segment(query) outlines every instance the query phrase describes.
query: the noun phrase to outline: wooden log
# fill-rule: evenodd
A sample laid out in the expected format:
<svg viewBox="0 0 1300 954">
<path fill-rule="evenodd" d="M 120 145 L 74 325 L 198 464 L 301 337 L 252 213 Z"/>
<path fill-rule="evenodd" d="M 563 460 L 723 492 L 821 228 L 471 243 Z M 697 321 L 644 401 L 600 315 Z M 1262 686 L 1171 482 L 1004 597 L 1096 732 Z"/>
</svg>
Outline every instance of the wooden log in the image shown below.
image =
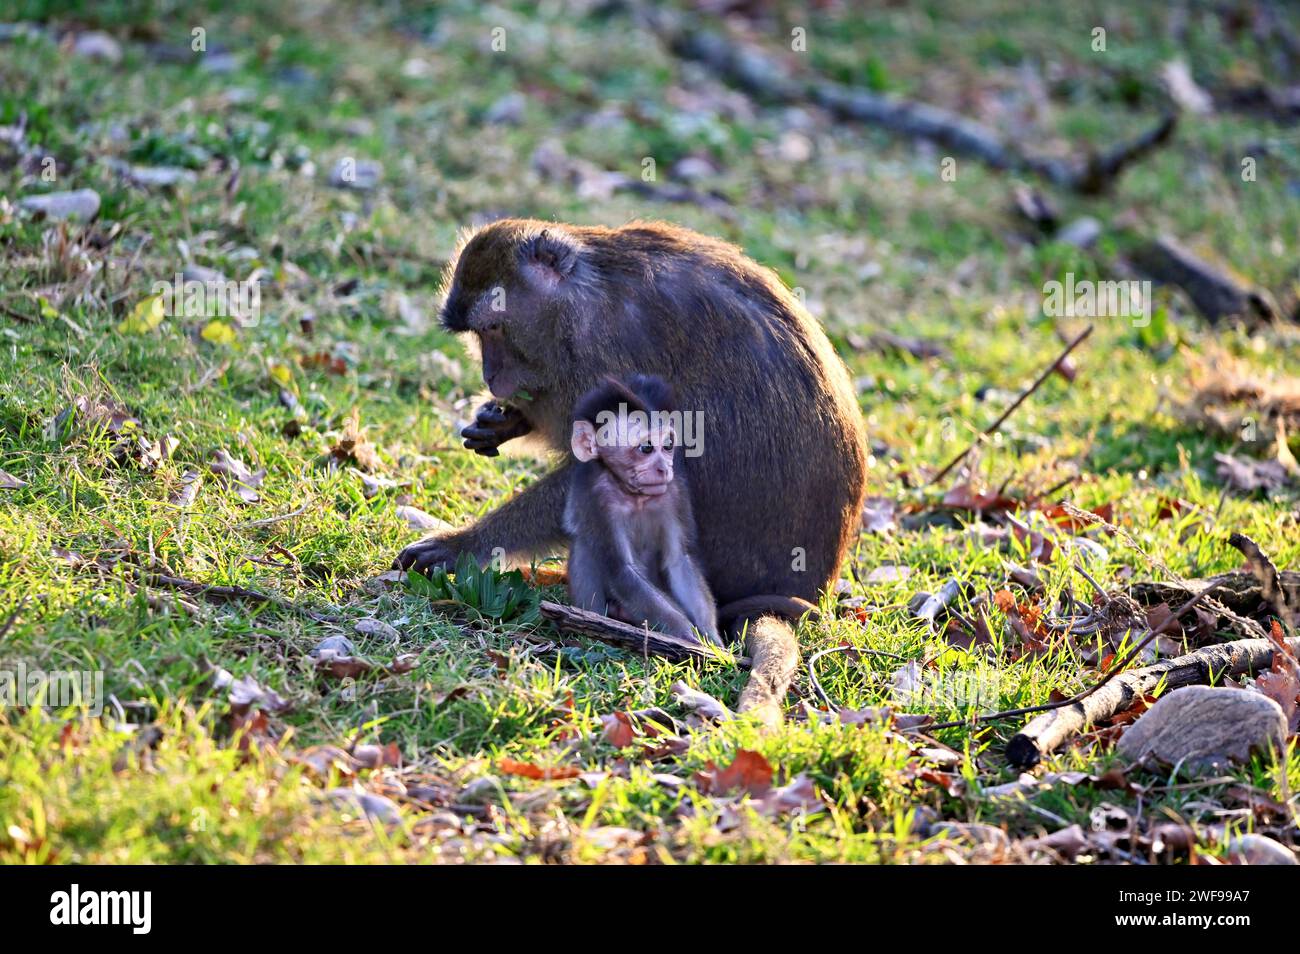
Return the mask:
<svg viewBox="0 0 1300 954">
<path fill-rule="evenodd" d="M 732 84 L 764 102 L 790 104 L 814 103 L 839 119 L 869 125 L 894 133 L 934 142 L 957 155 L 969 156 L 994 169 L 1029 172 L 1065 189 L 1084 194 L 1097 194 L 1109 188 L 1125 168 L 1170 139 L 1177 122 L 1176 114 L 1165 114 L 1153 127 L 1133 139 L 1104 150 L 1087 149 L 1082 155 L 1059 157 L 1030 153 L 1022 144 L 1004 139 L 998 132 L 959 113 L 926 103 L 827 81 L 806 81 L 789 75 L 782 65 L 758 50 L 733 42 L 728 36 L 705 27 L 695 19 L 648 7 L 640 13 L 676 56 L 699 62 Z"/>
<path fill-rule="evenodd" d="M 731 662 L 737 661 L 727 650 L 697 641 L 690 641 L 644 627 L 633 626 L 591 611 L 543 600 L 539 606 L 540 615 L 553 622 L 563 631 L 577 633 L 643 655 L 656 655 L 678 661 L 688 659 L 713 659 Z"/>
<path fill-rule="evenodd" d="M 1138 268 L 1157 281 L 1174 284 L 1183 289 L 1199 312 L 1212 324 L 1226 318 L 1241 318 L 1250 321 L 1274 321 L 1277 317 L 1277 310 L 1265 292 L 1244 285 L 1225 271 L 1200 258 L 1168 236 L 1163 236 L 1133 252 L 1133 259 Z"/>
<path fill-rule="evenodd" d="M 1006 756 L 1011 765 L 1024 769 L 1036 765 L 1043 756 L 1053 751 L 1074 734 L 1099 721 L 1111 718 L 1133 706 L 1140 699 L 1155 689 L 1163 679 L 1169 689 L 1198 684 L 1208 684 L 1212 678 L 1267 670 L 1272 662 L 1275 645 L 1266 639 L 1246 639 L 1209 646 L 1176 658 L 1118 675 L 1096 691 L 1067 706 L 1050 710 L 1031 720 L 1007 745 Z M 1291 649 L 1300 651 L 1300 636 L 1286 640 Z"/>
</svg>

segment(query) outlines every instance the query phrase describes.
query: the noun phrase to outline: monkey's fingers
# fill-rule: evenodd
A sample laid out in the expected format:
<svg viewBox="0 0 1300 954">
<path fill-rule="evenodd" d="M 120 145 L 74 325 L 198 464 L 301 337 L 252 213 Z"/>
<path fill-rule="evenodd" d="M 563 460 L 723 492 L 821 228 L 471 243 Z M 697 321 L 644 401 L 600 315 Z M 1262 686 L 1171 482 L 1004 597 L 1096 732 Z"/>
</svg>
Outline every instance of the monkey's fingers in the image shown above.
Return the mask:
<svg viewBox="0 0 1300 954">
<path fill-rule="evenodd" d="M 394 561 L 394 568 L 427 574 L 435 567 L 446 567 L 452 560 L 452 550 L 445 541 L 436 538 L 417 541 L 399 552 Z"/>
<path fill-rule="evenodd" d="M 513 418 L 517 418 L 520 414 L 516 409 L 507 407 L 494 402 L 487 402 L 477 410 L 475 422 L 480 426 L 503 425 L 507 423 Z"/>
<path fill-rule="evenodd" d="M 464 438 L 463 447 L 484 456 L 494 457 L 499 455 L 498 447 L 502 440 L 496 432 L 471 426 L 464 429 L 461 436 Z"/>
<path fill-rule="evenodd" d="M 466 441 L 480 444 L 491 443 L 500 443 L 502 439 L 502 433 L 499 428 L 485 427 L 472 423 L 461 431 L 461 435 Z"/>
</svg>

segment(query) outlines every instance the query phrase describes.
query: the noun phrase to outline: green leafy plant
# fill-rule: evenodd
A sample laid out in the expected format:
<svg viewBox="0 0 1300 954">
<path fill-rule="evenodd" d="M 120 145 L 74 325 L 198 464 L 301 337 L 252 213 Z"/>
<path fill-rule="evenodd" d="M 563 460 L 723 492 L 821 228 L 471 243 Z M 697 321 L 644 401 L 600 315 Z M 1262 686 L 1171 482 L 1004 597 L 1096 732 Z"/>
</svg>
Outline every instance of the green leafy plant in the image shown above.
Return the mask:
<svg viewBox="0 0 1300 954">
<path fill-rule="evenodd" d="M 461 553 L 452 572 L 440 568 L 433 570 L 429 576 L 412 572 L 407 573 L 407 587 L 413 593 L 434 600 L 451 601 L 469 608 L 485 617 L 500 621 L 515 620 L 522 622 L 537 621 L 540 594 L 527 583 L 519 570 L 500 572 L 491 567 L 481 568 L 469 554 Z"/>
</svg>

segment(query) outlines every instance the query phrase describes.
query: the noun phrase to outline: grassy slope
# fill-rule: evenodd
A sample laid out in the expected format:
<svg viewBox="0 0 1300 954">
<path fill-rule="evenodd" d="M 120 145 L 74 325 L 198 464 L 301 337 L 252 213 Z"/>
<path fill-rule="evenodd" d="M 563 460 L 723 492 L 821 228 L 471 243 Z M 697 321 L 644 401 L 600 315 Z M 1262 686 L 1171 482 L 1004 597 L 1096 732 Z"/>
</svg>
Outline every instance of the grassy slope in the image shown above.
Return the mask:
<svg viewBox="0 0 1300 954">
<path fill-rule="evenodd" d="M 322 803 L 322 784 L 270 753 L 244 757 L 229 740 L 224 698 L 205 687 L 203 657 L 291 698 L 286 751 L 313 743 L 395 742 L 418 771 L 456 787 L 493 773 L 500 757 L 609 770 L 620 753 L 599 738 L 599 713 L 671 703 L 668 687 L 679 677 L 733 700 L 741 677 L 598 652 L 575 664 L 513 627 L 455 620 L 416 598 L 364 586 L 413 535 L 394 514 L 396 494 L 448 522 L 467 521 L 540 471 L 528 458 L 486 461 L 458 450 L 453 427 L 477 379 L 458 343 L 432 327 L 406 328 L 397 313 L 400 293 L 428 313 L 440 266 L 462 225 L 493 212 L 610 223 L 660 216 L 731 238 L 805 292 L 856 375 L 876 443 L 871 493 L 902 497 L 907 472 L 946 461 L 999 407 L 972 396 L 984 385 L 1013 391 L 1059 348 L 1036 289 L 1067 270 L 1101 280 L 1125 230 L 1112 230 L 1097 253 L 1011 241 L 1006 177 L 961 160 L 955 183 L 938 179 L 939 155 L 811 115 L 760 109 L 665 54 L 623 17 L 453 3 L 436 14 L 320 2 L 295 13 L 190 13 L 129 3 L 55 9 L 53 22 L 101 25 L 130 40 L 118 67 L 78 60 L 43 40 L 8 43 L 0 63 L 0 122 L 26 110 L 32 137 L 60 159 L 59 188 L 95 187 L 105 199 L 99 227 L 123 225 L 91 286 L 99 301 L 29 325 L 0 318 L 0 466 L 30 483 L 0 494 L 0 614 L 24 604 L 0 656 L 54 669 L 98 669 L 132 722 L 157 721 L 163 738 L 143 761 L 120 754 L 126 735 L 90 720 L 69 731 L 38 713 L 0 712 L 0 858 L 72 861 L 485 859 L 942 860 L 909 829 L 917 806 L 1027 834 L 1088 820 L 1098 800 L 1131 801 L 1079 787 L 995 806 L 977 788 L 1011 778 L 999 757 L 1010 723 L 985 734 L 941 733 L 966 758 L 967 796 L 951 796 L 911 778 L 908 753 L 877 728 L 790 726 L 766 735 L 741 722 L 700 734 L 676 763 L 638 761 L 597 787 L 501 777 L 491 831 L 440 827 L 413 810 L 388 834 Z M 1222 499 L 1210 458 L 1229 446 L 1178 424 L 1161 394 L 1179 388 L 1186 370 L 1173 344 L 1217 341 L 1262 367 L 1284 365 L 1295 343 L 1207 329 L 1166 296 L 1167 331 L 1149 348 L 1125 321 L 1102 318 L 1072 387 L 1053 379 L 1009 424 L 982 464 L 992 482 L 1035 474 L 1047 485 L 1079 464 L 1078 503 L 1117 502 L 1119 519 L 1175 572 L 1200 576 L 1237 566 L 1227 530 L 1250 532 L 1285 566 L 1300 558 L 1295 499 Z M 1015 93 L 1021 59 L 1055 64 L 1054 97 L 1028 127 L 1042 149 L 1061 147 L 1061 136 L 1104 142 L 1142 127 L 1160 106 L 1154 70 L 1178 49 L 1155 12 L 1032 12 L 1025 3 L 987 2 L 945 12 L 786 13 L 748 27 L 775 49 L 793 25 L 808 25 L 814 67 L 840 79 L 928 98 L 1016 129 Z M 1294 280 L 1300 219 L 1294 130 L 1232 115 L 1185 122 L 1174 144 L 1143 161 L 1107 200 L 1061 199 L 1066 211 L 1177 234 L 1279 292 Z M 401 644 L 357 636 L 358 649 L 377 659 L 418 651 L 414 674 L 341 685 L 316 679 L 303 657 L 332 627 L 285 610 L 207 607 L 195 615 L 58 560 L 50 548 L 151 557 L 196 580 L 252 586 L 396 625 Z M 203 341 L 194 322 L 171 320 L 144 336 L 117 332 L 117 322 L 182 260 L 182 241 L 197 261 L 240 278 L 260 264 L 284 281 L 264 298 L 264 321 L 229 345 Z M 749 816 L 719 830 L 711 797 L 654 781 L 655 770 L 689 776 L 743 746 L 763 752 L 784 777 L 808 771 L 836 807 L 803 825 Z M 623 196 L 596 200 L 540 177 L 529 157 L 547 139 L 598 165 L 635 174 L 652 155 L 662 175 L 683 155 L 712 156 L 735 218 Z M 1001 555 L 939 528 L 863 538 L 852 559 L 858 579 L 883 562 L 912 566 L 910 581 L 853 586 L 876 605 L 896 604 L 949 578 L 1002 581 Z M 107 436 L 83 430 L 48 440 L 43 428 L 75 395 L 116 396 L 152 435 L 178 438 L 175 457 L 152 474 L 113 464 Z M 1014 661 L 950 654 L 940 664 L 990 679 L 994 706 L 1029 704 L 1080 684 L 1078 652 L 1065 645 L 1046 658 Z M 0 211 L 0 290 L 43 289 L 85 267 L 42 246 L 48 228 L 7 209 Z M 934 655 L 919 626 L 897 610 L 803 628 L 805 653 L 846 641 L 918 657 Z M 268 469 L 261 502 L 246 507 L 209 478 L 190 509 L 167 503 L 181 476 L 220 447 Z M 354 406 L 400 487 L 366 499 L 356 473 L 319 466 Z M 1190 18 L 1191 62 L 1198 76 L 1257 70 L 1249 37 L 1223 37 L 1208 14 Z M 886 703 L 891 660 L 826 661 L 826 687 L 848 706 Z M 947 339 L 951 363 L 854 350 L 854 335 L 879 327 Z M 103 160 L 116 156 L 141 164 L 194 164 L 199 181 L 162 195 L 127 187 Z M 148 43 L 185 49 L 193 25 L 244 59 L 232 75 L 165 61 Z M 385 183 L 373 202 L 325 186 L 326 172 L 344 155 L 381 161 Z M 1239 773 L 1275 797 L 1300 785 L 1300 757 L 1289 756 L 1290 789 L 1266 759 Z M 1154 519 L 1161 496 L 1183 496 L 1216 516 L 1204 522 Z M 516 88 L 528 94 L 521 124 L 485 125 L 485 110 Z M 1110 558 L 1093 573 L 1107 583 L 1125 566 L 1147 575 L 1142 557 L 1108 539 Z M 1147 798 L 1145 810 L 1210 822 L 1176 790 Z M 285 372 L 308 415 L 292 439 L 278 394 Z M 204 156 L 236 156 L 242 174 L 233 200 Z M 795 163 L 777 145 L 804 122 L 817 148 Z M 343 375 L 303 365 L 302 356 L 342 348 L 350 358 Z M 1104 769 L 1108 755 L 1070 752 L 1052 767 Z M 0 170 L 0 193 L 13 197 L 42 187 Z M 1242 147 L 1259 151 L 1258 182 L 1236 175 Z M 655 833 L 648 846 L 627 847 L 610 825 Z M 1067 561 L 1044 568 L 1052 590 L 1072 581 Z M 1110 53 L 1089 52 L 1089 30 L 1107 25 Z M 491 27 L 507 27 L 507 52 L 489 52 Z M 314 311 L 316 336 L 304 338 L 296 318 Z M 302 514 L 261 527 L 248 523 L 302 509 Z M 350 278 L 361 283 L 346 299 L 331 290 Z"/>
</svg>

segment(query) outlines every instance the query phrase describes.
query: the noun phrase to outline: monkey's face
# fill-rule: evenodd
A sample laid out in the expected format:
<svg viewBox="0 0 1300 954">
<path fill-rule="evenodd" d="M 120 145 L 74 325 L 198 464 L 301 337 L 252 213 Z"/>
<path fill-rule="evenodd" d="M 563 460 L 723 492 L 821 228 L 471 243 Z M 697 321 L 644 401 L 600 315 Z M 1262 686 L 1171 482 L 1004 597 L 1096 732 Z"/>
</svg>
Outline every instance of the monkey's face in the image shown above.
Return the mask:
<svg viewBox="0 0 1300 954">
<path fill-rule="evenodd" d="M 585 462 L 598 458 L 625 492 L 635 496 L 655 497 L 666 494 L 673 480 L 676 433 L 672 428 L 643 428 L 635 423 L 626 425 L 615 440 L 606 435 L 618 432 L 618 428 L 596 430 L 590 422 L 579 420 L 574 425 L 571 445 L 576 457 Z"/>
<path fill-rule="evenodd" d="M 576 267 L 577 250 L 567 235 L 556 234 L 534 222 L 503 221 L 484 228 L 467 243 L 459 255 L 447 291 L 441 319 L 448 330 L 469 335 L 470 348 L 479 352 L 482 362 L 484 380 L 494 397 L 507 400 L 525 393 L 534 397 L 548 389 L 547 371 L 556 363 L 550 358 L 563 334 L 561 323 L 566 286 Z"/>
</svg>

